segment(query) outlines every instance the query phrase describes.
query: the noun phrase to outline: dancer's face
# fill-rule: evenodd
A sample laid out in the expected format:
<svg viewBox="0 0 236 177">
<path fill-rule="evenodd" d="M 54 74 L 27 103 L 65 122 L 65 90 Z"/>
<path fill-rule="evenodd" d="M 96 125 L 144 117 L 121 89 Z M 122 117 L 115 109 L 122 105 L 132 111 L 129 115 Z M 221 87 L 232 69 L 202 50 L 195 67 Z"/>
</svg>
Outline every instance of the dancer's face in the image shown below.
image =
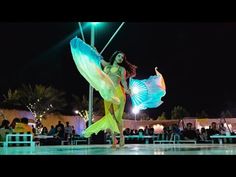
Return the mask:
<svg viewBox="0 0 236 177">
<path fill-rule="evenodd" d="M 116 55 L 115 61 L 119 64 L 123 62 L 124 58 L 124 54 L 123 53 L 119 53 L 118 55 L 117 53 L 117 57 Z"/>
</svg>

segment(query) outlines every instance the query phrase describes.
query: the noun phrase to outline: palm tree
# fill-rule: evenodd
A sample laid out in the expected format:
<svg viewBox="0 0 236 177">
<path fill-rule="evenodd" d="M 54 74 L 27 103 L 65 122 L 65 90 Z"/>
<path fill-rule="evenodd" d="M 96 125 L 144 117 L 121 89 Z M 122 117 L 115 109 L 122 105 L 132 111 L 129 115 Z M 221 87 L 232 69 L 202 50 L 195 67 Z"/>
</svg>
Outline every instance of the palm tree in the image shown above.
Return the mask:
<svg viewBox="0 0 236 177">
<path fill-rule="evenodd" d="M 223 118 L 229 118 L 233 117 L 230 111 L 228 110 L 224 111 L 223 110 L 220 114 L 220 117 Z"/>
<path fill-rule="evenodd" d="M 22 106 L 21 105 L 19 101 L 20 99 L 20 95 L 18 90 L 16 89 L 17 90 L 13 90 L 9 89 L 6 95 L 3 95 L 3 106 L 9 108 Z"/>
<path fill-rule="evenodd" d="M 175 106 L 171 112 L 171 119 L 178 119 L 179 121 L 178 125 L 181 121 L 183 122 L 181 123 L 184 123 L 182 120 L 183 120 L 184 117 L 189 116 L 189 114 L 187 110 L 181 106 Z M 183 125 L 184 128 L 184 124 Z"/>
<path fill-rule="evenodd" d="M 208 116 L 208 115 L 205 110 L 200 111 L 202 112 L 196 114 L 196 117 L 201 118 L 207 118 Z"/>
<path fill-rule="evenodd" d="M 137 115 L 137 119 L 142 120 L 150 120 L 150 119 L 149 115 L 145 112 L 144 111 L 140 111 Z"/>
<path fill-rule="evenodd" d="M 166 116 L 165 112 L 161 112 L 163 113 L 159 116 L 158 115 L 158 120 L 166 120 Z"/>
<path fill-rule="evenodd" d="M 79 116 L 85 119 L 85 121 L 88 121 L 88 107 L 89 103 L 88 99 L 84 94 L 81 99 L 79 96 L 72 94 L 73 100 L 72 105 L 74 110 L 78 110 L 78 114 L 81 115 Z M 93 115 L 104 115 L 104 101 L 101 99 L 97 97 L 94 97 L 93 100 Z"/>
<path fill-rule="evenodd" d="M 123 115 L 123 119 L 131 120 L 135 119 L 133 117 L 133 113 L 129 113 L 128 111 L 128 113 L 124 112 Z"/>
<path fill-rule="evenodd" d="M 3 102 L 9 105 L 19 105 L 23 106 L 29 110 L 33 115 L 36 120 L 41 120 L 42 118 L 46 118 L 49 113 L 62 110 L 67 104 L 65 99 L 62 97 L 66 94 L 65 93 L 51 87 L 46 87 L 42 85 L 36 85 L 33 87 L 30 85 L 22 85 L 22 87 L 16 90 L 12 91 L 9 88 L 8 94 L 4 96 L 4 100 Z"/>
</svg>

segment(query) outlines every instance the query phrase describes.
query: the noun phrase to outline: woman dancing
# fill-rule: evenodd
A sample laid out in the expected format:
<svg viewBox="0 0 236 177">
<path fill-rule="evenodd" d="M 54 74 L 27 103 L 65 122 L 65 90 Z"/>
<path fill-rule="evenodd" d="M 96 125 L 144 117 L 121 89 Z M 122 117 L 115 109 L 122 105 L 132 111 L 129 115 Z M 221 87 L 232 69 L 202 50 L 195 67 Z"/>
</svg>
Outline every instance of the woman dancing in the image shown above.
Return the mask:
<svg viewBox="0 0 236 177">
<path fill-rule="evenodd" d="M 120 140 L 119 145 L 121 148 L 125 144 L 123 132 L 123 124 L 122 120 L 126 101 L 126 97 L 125 93 L 130 94 L 131 92 L 127 85 L 126 79 L 127 79 L 136 75 L 136 70 L 137 66 L 133 65 L 127 61 L 126 57 L 124 53 L 120 51 L 116 51 L 111 57 L 109 62 L 106 62 L 97 52 L 82 41 L 78 38 L 74 38 L 71 42 L 71 47 L 73 58 L 79 71 L 86 79 L 101 95 L 104 98 L 105 116 L 87 128 L 84 132 L 84 137 L 90 137 L 94 133 L 96 134 L 100 131 L 109 129 L 112 134 L 112 148 L 116 148 L 117 141 L 116 137 L 116 133 L 120 134 Z M 93 53 L 96 52 L 96 54 Z"/>
</svg>

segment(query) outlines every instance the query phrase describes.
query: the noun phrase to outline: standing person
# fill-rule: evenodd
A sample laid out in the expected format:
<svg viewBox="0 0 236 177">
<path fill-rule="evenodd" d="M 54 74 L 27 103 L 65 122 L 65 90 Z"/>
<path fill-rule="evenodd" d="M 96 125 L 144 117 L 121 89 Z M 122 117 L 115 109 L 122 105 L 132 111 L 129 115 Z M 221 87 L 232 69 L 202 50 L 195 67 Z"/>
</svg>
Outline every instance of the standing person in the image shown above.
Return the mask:
<svg viewBox="0 0 236 177">
<path fill-rule="evenodd" d="M 116 51 L 111 57 L 109 63 L 103 60 L 102 56 L 91 47 L 78 38 L 71 39 L 71 48 L 73 59 L 79 71 L 84 77 L 100 94 L 104 100 L 105 116 L 87 128 L 84 132 L 84 137 L 90 137 L 94 133 L 96 134 L 102 130 L 106 130 L 108 129 L 112 132 L 113 142 L 112 147 L 115 148 L 117 143 L 117 141 L 115 137 L 116 133 L 120 133 L 120 141 L 119 145 L 124 147 L 123 124 L 122 119 L 124 111 L 126 100 L 126 95 L 131 93 L 127 85 L 126 78 L 132 77 L 136 75 L 136 66 L 128 62 L 124 53 L 120 51 Z"/>
<path fill-rule="evenodd" d="M 136 73 L 136 66 L 131 64 L 128 62 L 124 53 L 120 51 L 115 51 L 117 52 L 114 52 L 110 59 L 110 62 L 106 62 L 105 60 L 101 60 L 101 63 L 104 68 L 104 72 L 108 75 L 114 84 L 115 88 L 115 95 L 120 101 L 120 103 L 118 104 L 105 100 L 104 101 L 105 112 L 105 116 L 91 126 L 85 130 L 84 135 L 85 137 L 89 137 L 93 133 L 98 133 L 98 131 L 103 130 L 104 125 L 109 124 L 111 124 L 109 129 L 111 129 L 113 142 L 112 147 L 115 148 L 117 143 L 116 136 L 116 132 L 120 134 L 120 140 L 119 144 L 121 148 L 125 143 L 124 139 L 123 130 L 123 124 L 122 119 L 124 111 L 126 100 L 125 92 L 127 94 L 131 94 L 131 93 L 127 85 L 126 79 L 129 77 L 134 76 Z M 111 118 L 116 121 L 111 121 L 110 122 Z M 117 132 L 116 127 L 117 126 L 119 130 Z M 108 125 L 104 127 L 109 127 L 109 125 Z"/>
<path fill-rule="evenodd" d="M 72 131 L 72 126 L 68 124 L 70 123 L 68 122 L 67 120 L 66 125 L 64 128 L 65 138 L 67 141 L 71 141 Z"/>
</svg>

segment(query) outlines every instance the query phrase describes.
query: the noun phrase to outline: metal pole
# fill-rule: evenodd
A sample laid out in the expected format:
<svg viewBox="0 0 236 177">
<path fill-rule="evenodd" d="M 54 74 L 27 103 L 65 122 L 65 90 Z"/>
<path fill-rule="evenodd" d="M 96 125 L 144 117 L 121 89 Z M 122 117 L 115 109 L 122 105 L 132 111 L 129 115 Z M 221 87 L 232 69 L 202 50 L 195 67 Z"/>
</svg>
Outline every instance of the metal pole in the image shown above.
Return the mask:
<svg viewBox="0 0 236 177">
<path fill-rule="evenodd" d="M 84 36 L 81 23 L 79 22 L 78 22 L 80 30 L 81 35 L 84 42 L 86 42 Z"/>
<path fill-rule="evenodd" d="M 100 53 L 101 55 L 103 52 L 110 43 L 115 36 L 124 24 L 126 22 L 122 22 L 122 23 L 113 35 L 107 43 Z"/>
<path fill-rule="evenodd" d="M 89 115 L 89 119 L 88 122 L 89 120 L 88 126 L 90 126 L 92 122 L 93 106 L 93 88 L 90 84 L 89 87 L 89 112 L 88 117 Z M 95 26 L 93 25 L 91 25 L 91 46 L 94 47 L 95 39 Z M 88 144 L 90 144 L 90 138 L 88 138 Z"/>
<path fill-rule="evenodd" d="M 224 121 L 225 122 L 229 132 L 230 132 L 231 135 L 232 133 L 226 121 L 225 117 L 223 117 Z"/>
</svg>

